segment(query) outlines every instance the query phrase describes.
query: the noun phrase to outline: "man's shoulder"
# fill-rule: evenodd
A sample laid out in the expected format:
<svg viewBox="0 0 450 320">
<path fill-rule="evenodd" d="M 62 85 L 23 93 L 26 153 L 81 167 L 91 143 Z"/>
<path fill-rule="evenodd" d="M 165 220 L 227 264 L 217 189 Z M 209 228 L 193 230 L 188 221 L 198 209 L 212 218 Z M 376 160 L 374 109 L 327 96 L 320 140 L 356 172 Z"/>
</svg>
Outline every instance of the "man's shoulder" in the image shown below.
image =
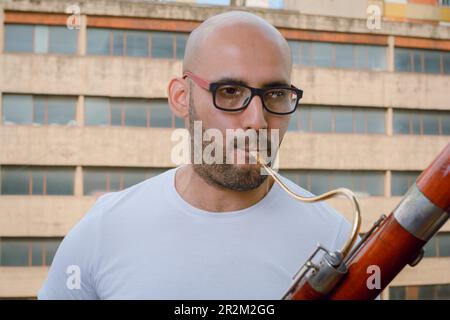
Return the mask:
<svg viewBox="0 0 450 320">
<path fill-rule="evenodd" d="M 176 169 L 170 169 L 160 174 L 155 176 L 134 185 L 119 191 L 106 193 L 99 196 L 86 214 L 80 221 L 80 223 L 103 225 L 108 221 L 113 223 L 125 219 L 132 219 L 141 210 L 150 208 L 156 204 L 161 202 L 163 198 L 162 194 L 170 181 L 171 171 Z"/>
<path fill-rule="evenodd" d="M 103 211 L 108 211 L 120 205 L 124 205 L 125 203 L 132 204 L 139 200 L 143 197 L 149 200 L 153 196 L 158 197 L 159 193 L 169 186 L 171 173 L 172 174 L 174 169 L 170 169 L 166 171 L 122 190 L 113 192 L 109 192 L 102 195 L 97 199 L 95 204 L 102 208 Z"/>
</svg>

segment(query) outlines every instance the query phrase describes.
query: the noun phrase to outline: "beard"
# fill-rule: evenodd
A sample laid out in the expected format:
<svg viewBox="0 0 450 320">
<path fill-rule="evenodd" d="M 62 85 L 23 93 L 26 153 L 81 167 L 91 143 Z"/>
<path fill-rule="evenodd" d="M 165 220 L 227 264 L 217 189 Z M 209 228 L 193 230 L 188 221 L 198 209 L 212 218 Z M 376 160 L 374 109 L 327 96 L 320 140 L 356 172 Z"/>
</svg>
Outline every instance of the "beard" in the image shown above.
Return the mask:
<svg viewBox="0 0 450 320">
<path fill-rule="evenodd" d="M 261 173 L 261 166 L 258 164 L 228 164 L 225 159 L 226 155 L 226 150 L 223 150 L 223 158 L 220 164 L 203 164 L 203 160 L 201 164 L 195 164 L 194 159 L 194 121 L 199 120 L 195 111 L 195 106 L 191 95 L 189 102 L 189 131 L 191 139 L 191 161 L 195 173 L 199 175 L 204 181 L 211 185 L 221 189 L 225 189 L 237 191 L 249 191 L 257 188 L 266 180 L 268 176 Z M 201 153 L 205 149 L 209 142 L 202 140 Z M 206 129 L 202 127 L 202 138 Z M 270 149 L 271 144 L 269 140 L 268 147 Z M 236 146 L 233 140 L 232 146 L 236 147 Z M 221 146 L 225 146 L 225 143 L 221 143 Z"/>
</svg>

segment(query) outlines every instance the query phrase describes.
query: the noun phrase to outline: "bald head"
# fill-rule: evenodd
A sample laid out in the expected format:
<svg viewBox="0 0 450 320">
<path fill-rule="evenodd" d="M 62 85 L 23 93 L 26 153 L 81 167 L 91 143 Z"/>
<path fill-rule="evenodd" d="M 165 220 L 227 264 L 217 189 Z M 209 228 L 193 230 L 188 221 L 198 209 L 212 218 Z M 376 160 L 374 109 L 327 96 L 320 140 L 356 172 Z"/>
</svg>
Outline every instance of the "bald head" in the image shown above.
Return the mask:
<svg viewBox="0 0 450 320">
<path fill-rule="evenodd" d="M 291 70 L 292 64 L 290 50 L 286 40 L 276 28 L 262 18 L 254 14 L 242 11 L 232 11 L 213 16 L 207 19 L 190 34 L 186 46 L 185 54 L 183 62 L 183 72 L 187 71 L 196 72 L 201 68 L 206 59 L 208 59 L 217 51 L 226 51 L 241 50 L 255 53 L 263 47 L 278 55 Z"/>
<path fill-rule="evenodd" d="M 260 140 L 267 136 L 258 130 L 268 130 L 266 135 L 271 137 L 273 132 L 278 138 L 276 144 L 281 141 L 288 127 L 290 118 L 289 114 L 273 113 L 265 104 L 278 97 L 292 99 L 293 93 L 282 92 L 279 96 L 280 90 L 291 87 L 292 60 L 287 42 L 277 29 L 259 16 L 247 12 L 231 11 L 211 17 L 205 21 L 191 33 L 187 42 L 183 64 L 183 73 L 190 70 L 191 74 L 186 77 L 178 77 L 171 80 L 168 90 L 170 106 L 176 115 L 185 118 L 191 137 L 191 146 L 195 145 L 194 121 L 201 121 L 201 137 L 205 137 L 204 133 L 205 129 L 216 129 L 229 140 L 227 129 L 256 130 Z M 194 170 L 202 179 L 215 186 L 236 191 L 245 191 L 258 188 L 266 180 L 264 175 L 260 175 L 260 167 L 256 165 L 229 165 L 227 150 L 217 151 L 229 146 L 230 142 L 214 137 L 214 144 L 203 143 L 200 154 L 212 145 L 216 156 L 224 158 L 222 164 L 213 165 L 205 164 L 194 166 Z M 225 109 L 223 103 L 242 103 L 243 108 L 230 112 Z M 264 89 L 265 94 L 261 94 L 248 96 L 248 87 Z M 215 90 L 207 87 L 206 83 L 216 83 Z M 218 91 L 222 107 L 217 105 Z M 230 141 L 234 146 L 234 137 Z M 194 150 L 194 146 L 191 156 L 193 160 Z"/>
</svg>

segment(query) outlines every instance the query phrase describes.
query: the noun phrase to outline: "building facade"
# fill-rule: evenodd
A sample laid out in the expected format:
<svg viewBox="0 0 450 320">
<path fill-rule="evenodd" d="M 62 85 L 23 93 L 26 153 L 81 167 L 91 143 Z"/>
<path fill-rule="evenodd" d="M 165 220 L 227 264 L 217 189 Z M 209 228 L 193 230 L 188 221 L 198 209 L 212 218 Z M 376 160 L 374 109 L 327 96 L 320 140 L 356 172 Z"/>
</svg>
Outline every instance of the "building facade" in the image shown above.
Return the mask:
<svg viewBox="0 0 450 320">
<path fill-rule="evenodd" d="M 246 10 L 260 15 L 276 26 L 289 42 L 294 62 L 293 83 L 304 90 L 304 97 L 292 119 L 280 153 L 281 172 L 315 194 L 337 187 L 348 187 L 360 195 L 363 217 L 362 233 L 366 232 L 379 216 L 391 212 L 417 176 L 450 141 L 450 47 L 449 6 L 445 1 L 341 1 L 290 1 L 218 1 L 216 5 L 209 1 L 84 1 L 78 5 L 55 0 L 29 1 L 3 0 L 0 6 L 0 298 L 34 298 L 43 282 L 59 242 L 92 205 L 99 194 L 125 188 L 174 166 L 171 160 L 171 134 L 175 128 L 184 127 L 183 121 L 173 116 L 167 106 L 167 81 L 181 73 L 181 63 L 188 33 L 211 15 L 233 9 Z M 385 299 L 450 299 L 450 222 L 427 245 L 425 258 L 418 266 L 406 268 L 381 295 Z M 350 206 L 343 200 L 337 199 L 329 203 L 350 219 Z M 417 6 L 424 6 L 434 14 L 418 15 Z"/>
</svg>

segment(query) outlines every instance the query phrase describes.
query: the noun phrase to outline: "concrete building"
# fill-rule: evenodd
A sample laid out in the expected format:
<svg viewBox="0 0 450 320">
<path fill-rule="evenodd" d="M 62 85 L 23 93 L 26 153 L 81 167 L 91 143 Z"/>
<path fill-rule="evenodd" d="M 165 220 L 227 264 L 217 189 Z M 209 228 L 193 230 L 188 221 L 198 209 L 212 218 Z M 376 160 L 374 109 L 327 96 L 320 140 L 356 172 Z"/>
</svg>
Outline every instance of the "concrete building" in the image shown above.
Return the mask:
<svg viewBox="0 0 450 320">
<path fill-rule="evenodd" d="M 3 0 L 0 4 L 0 171 L 0 298 L 34 298 L 45 277 L 58 243 L 92 205 L 99 193 L 121 189 L 174 166 L 170 158 L 172 130 L 184 123 L 171 115 L 166 102 L 166 89 L 169 78 L 181 74 L 181 61 L 187 34 L 207 17 L 236 7 L 259 14 L 277 27 L 288 40 L 294 56 L 293 83 L 304 89 L 304 97 L 292 120 L 281 151 L 280 166 L 285 174 L 312 192 L 319 193 L 338 186 L 349 187 L 360 195 L 363 214 L 362 233 L 366 232 L 379 216 L 391 212 L 417 176 L 450 141 L 450 44 L 449 9 L 447 1 L 247 1 L 232 1 L 233 6 L 209 5 L 204 0 L 197 3 L 145 1 L 82 1 L 78 7 L 57 0 L 23 1 Z M 450 223 L 447 223 L 427 247 L 425 259 L 415 268 L 407 267 L 382 294 L 383 299 L 415 299 L 450 298 Z M 329 203 L 350 218 L 349 205 L 337 198 Z"/>
</svg>

